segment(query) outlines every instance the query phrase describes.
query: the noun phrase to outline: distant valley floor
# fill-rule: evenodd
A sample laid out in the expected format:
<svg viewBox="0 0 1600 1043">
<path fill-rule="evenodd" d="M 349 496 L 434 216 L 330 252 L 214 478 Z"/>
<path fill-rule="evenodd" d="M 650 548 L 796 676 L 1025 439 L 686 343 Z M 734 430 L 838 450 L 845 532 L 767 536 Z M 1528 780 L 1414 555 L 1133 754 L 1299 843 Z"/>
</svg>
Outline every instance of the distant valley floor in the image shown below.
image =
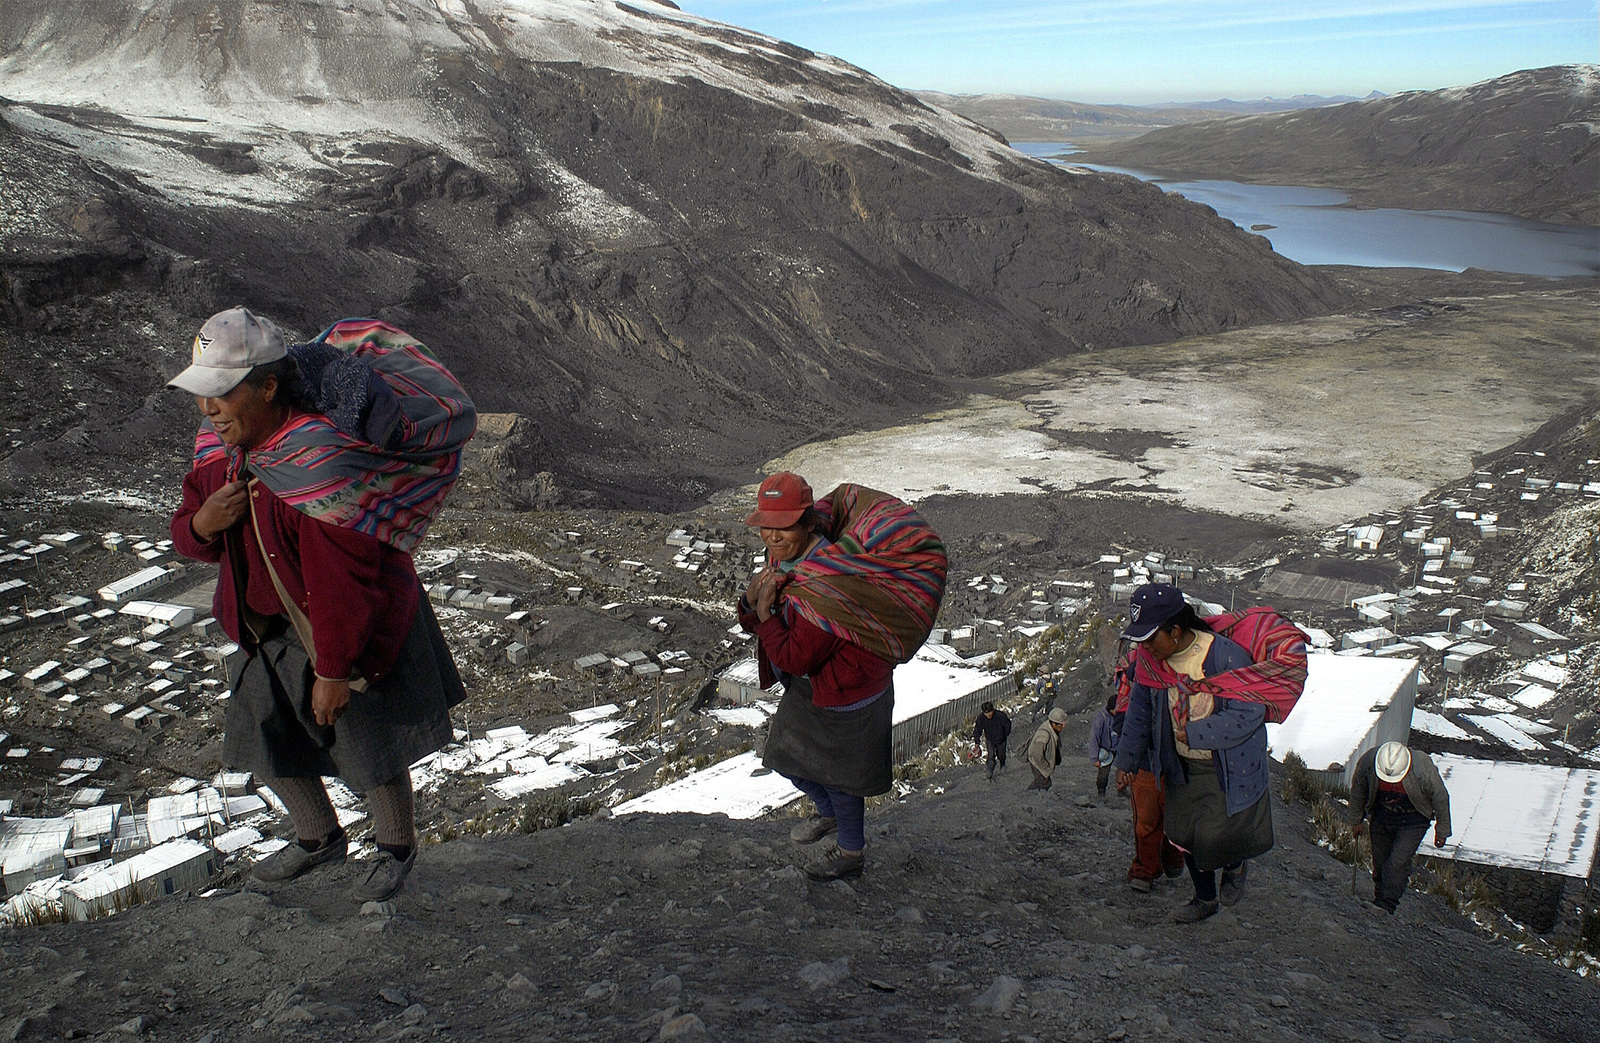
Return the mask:
<svg viewBox="0 0 1600 1043">
<path fill-rule="evenodd" d="M 1594 282 L 1505 279 L 1475 274 L 1338 270 L 1367 300 L 1368 310 L 1157 345 L 1092 351 L 998 378 L 960 405 L 914 422 L 800 447 L 770 465 L 803 472 L 818 489 L 849 480 L 905 494 L 910 499 L 969 494 L 1004 496 L 1062 492 L 1183 506 L 1307 532 L 1413 502 L 1430 488 L 1471 472 L 1475 458 L 1524 438 L 1550 419 L 1600 398 L 1600 349 L 1595 341 L 1600 298 Z"/>
</svg>

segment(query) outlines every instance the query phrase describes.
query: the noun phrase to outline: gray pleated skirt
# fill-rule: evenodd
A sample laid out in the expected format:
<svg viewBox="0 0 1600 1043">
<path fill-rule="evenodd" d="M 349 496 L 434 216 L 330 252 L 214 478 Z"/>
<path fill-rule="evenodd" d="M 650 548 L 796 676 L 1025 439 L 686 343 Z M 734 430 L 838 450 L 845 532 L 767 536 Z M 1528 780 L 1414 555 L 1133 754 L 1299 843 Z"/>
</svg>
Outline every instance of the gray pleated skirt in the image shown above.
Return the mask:
<svg viewBox="0 0 1600 1043">
<path fill-rule="evenodd" d="M 1273 847 L 1274 838 L 1270 807 L 1270 790 L 1249 808 L 1229 816 L 1213 760 L 1182 759 L 1189 775 L 1187 785 L 1166 787 L 1165 832 L 1168 839 L 1193 855 L 1199 869 L 1206 871 L 1228 866 L 1265 853 Z"/>
<path fill-rule="evenodd" d="M 787 776 L 806 779 L 852 795 L 866 797 L 889 792 L 893 782 L 892 759 L 893 685 L 864 708 L 845 710 L 828 710 L 813 705 L 809 678 L 792 678 L 770 723 L 762 758 L 763 765 Z"/>
<path fill-rule="evenodd" d="M 233 770 L 246 770 L 263 777 L 338 776 L 358 793 L 389 782 L 416 761 L 453 741 L 449 710 L 467 695 L 427 598 L 423 597 L 395 665 L 384 679 L 364 692 L 352 691 L 349 706 L 332 727 L 317 724 L 311 707 L 315 673 L 295 630 L 278 616 L 256 654 L 245 660 L 233 682 L 226 710 L 223 763 Z"/>
</svg>

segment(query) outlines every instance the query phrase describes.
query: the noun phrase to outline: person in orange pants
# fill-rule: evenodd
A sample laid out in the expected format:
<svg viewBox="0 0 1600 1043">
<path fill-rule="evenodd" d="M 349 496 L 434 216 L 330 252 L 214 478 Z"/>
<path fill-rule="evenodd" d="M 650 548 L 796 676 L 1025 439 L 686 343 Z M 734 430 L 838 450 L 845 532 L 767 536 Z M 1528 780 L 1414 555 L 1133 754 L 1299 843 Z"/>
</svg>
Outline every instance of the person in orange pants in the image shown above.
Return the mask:
<svg viewBox="0 0 1600 1043">
<path fill-rule="evenodd" d="M 1165 796 L 1161 780 L 1146 767 L 1135 773 L 1119 772 L 1118 787 L 1127 789 L 1131 795 L 1135 841 L 1135 855 L 1128 871 L 1129 885 L 1134 891 L 1150 893 L 1154 880 L 1164 872 L 1170 878 L 1180 877 L 1186 872 L 1182 852 L 1166 838 L 1164 830 Z"/>
<path fill-rule="evenodd" d="M 1148 764 L 1142 764 L 1137 772 L 1117 772 L 1118 791 L 1129 795 L 1133 816 L 1135 855 L 1128 872 L 1128 882 L 1133 891 L 1150 893 L 1154 881 L 1164 872 L 1169 878 L 1180 878 L 1186 869 L 1181 850 L 1167 840 L 1164 832 L 1165 796 L 1163 784 Z M 1128 658 L 1125 653 L 1118 661 L 1113 680 L 1117 690 L 1113 710 L 1114 730 L 1120 734 L 1123 717 L 1127 710 L 1131 687 L 1128 677 Z"/>
</svg>

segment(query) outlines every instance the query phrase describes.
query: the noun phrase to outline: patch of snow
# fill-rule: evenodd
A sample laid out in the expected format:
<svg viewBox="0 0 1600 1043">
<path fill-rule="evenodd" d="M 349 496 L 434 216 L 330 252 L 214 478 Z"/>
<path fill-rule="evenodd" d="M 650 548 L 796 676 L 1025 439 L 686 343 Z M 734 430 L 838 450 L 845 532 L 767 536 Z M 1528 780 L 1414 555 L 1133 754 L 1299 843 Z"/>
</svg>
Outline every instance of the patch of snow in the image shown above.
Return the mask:
<svg viewBox="0 0 1600 1043">
<path fill-rule="evenodd" d="M 1503 719 L 1503 715 L 1496 716 L 1482 715 L 1463 715 L 1463 719 L 1475 727 L 1514 749 L 1532 752 L 1545 750 L 1545 746 L 1531 737 L 1522 730 Z"/>
<path fill-rule="evenodd" d="M 1471 734 L 1443 716 L 1425 710 L 1414 709 L 1412 720 L 1412 730 L 1441 738 L 1456 740 L 1483 742 L 1483 737 Z"/>
<path fill-rule="evenodd" d="M 683 812 L 706 815 L 723 814 L 733 819 L 753 819 L 797 800 L 802 796 L 791 782 L 776 772 L 762 767 L 758 753 L 751 751 L 728 759 L 655 790 L 616 806 L 612 811 L 617 815 L 640 813 L 670 814 Z"/>
</svg>

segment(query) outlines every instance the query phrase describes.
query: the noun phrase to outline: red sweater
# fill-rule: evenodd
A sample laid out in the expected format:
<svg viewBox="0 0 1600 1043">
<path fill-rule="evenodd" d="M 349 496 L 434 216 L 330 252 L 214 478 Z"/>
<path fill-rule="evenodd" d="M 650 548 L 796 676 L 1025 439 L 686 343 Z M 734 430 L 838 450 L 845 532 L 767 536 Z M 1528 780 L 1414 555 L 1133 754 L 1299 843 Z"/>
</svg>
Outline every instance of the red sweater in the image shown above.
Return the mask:
<svg viewBox="0 0 1600 1043">
<path fill-rule="evenodd" d="M 822 707 L 846 707 L 881 693 L 889 687 L 894 665 L 845 639 L 828 633 L 797 614 L 779 609 L 763 624 L 741 596 L 738 609 L 741 626 L 758 637 L 758 662 L 760 681 L 764 689 L 777 681 L 774 667 L 787 674 L 811 677 L 813 704 Z"/>
<path fill-rule="evenodd" d="M 259 514 L 262 539 L 284 586 L 310 620 L 316 647 L 316 672 L 323 677 L 346 678 L 354 671 L 371 681 L 379 681 L 393 665 L 403 645 L 418 606 L 421 589 L 410 557 L 371 536 L 314 519 L 284 503 L 259 482 L 252 491 L 251 509 Z M 236 541 L 242 546 L 247 572 L 245 599 L 250 607 L 265 615 L 285 615 L 261 555 L 248 515 L 209 543 L 195 536 L 190 520 L 211 494 L 227 483 L 227 459 L 220 458 L 187 473 L 183 483 L 183 502 L 172 520 L 171 533 L 178 552 L 194 560 L 225 563 L 228 545 Z M 222 565 L 213 600 L 213 614 L 230 637 L 241 644 L 242 622 L 230 567 Z"/>
</svg>

